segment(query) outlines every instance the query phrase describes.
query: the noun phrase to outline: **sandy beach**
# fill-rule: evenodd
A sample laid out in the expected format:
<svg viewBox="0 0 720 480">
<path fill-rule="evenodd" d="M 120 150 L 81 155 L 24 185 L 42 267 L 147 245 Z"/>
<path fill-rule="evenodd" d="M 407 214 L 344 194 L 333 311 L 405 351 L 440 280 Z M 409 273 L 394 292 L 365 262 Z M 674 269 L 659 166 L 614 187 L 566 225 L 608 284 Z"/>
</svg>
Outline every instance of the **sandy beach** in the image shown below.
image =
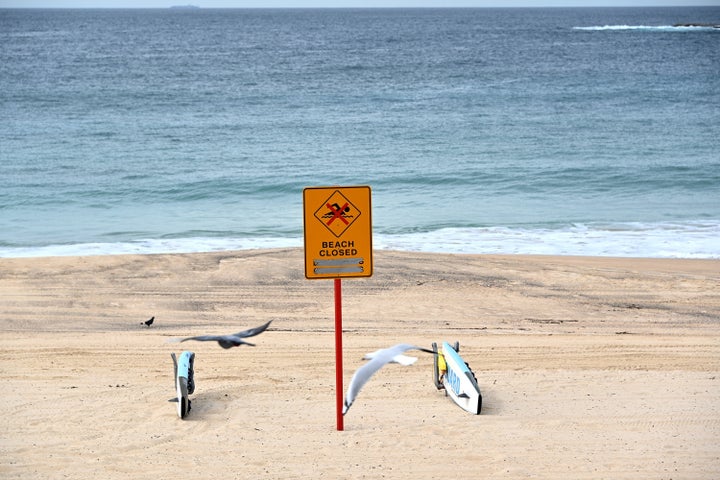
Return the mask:
<svg viewBox="0 0 720 480">
<path fill-rule="evenodd" d="M 430 346 L 431 342 L 460 341 L 462 355 L 476 374 L 483 396 L 483 412 L 476 416 L 464 412 L 432 385 L 432 357 L 415 351 L 418 361 L 412 366 L 388 365 L 371 379 L 345 417 L 345 431 L 336 431 L 333 281 L 304 279 L 302 248 L 196 254 L 0 259 L 0 356 L 2 427 L 0 438 L 0 477 L 4 479 L 284 478 L 375 478 L 706 479 L 720 478 L 720 260 L 455 255 L 376 251 L 373 278 L 343 280 L 344 379 L 346 386 L 365 353 L 401 342 Z M 174 394 L 171 352 L 194 351 L 196 389 L 190 415 L 181 421 L 169 400 Z M 230 333 L 259 325 L 272 319 L 270 330 L 252 339 L 257 346 L 225 350 L 210 342 L 170 342 L 184 336 Z M 149 328 L 142 323 L 153 315 L 156 322 Z"/>
</svg>

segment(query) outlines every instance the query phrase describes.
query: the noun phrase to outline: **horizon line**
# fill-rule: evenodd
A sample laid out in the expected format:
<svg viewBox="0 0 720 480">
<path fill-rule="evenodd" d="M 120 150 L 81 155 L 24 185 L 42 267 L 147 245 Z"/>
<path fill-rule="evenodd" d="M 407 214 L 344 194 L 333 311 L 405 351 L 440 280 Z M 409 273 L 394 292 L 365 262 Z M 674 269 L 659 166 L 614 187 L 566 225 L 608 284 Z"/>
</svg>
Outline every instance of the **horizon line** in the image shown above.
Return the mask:
<svg viewBox="0 0 720 480">
<path fill-rule="evenodd" d="M 720 5 L 713 4 L 675 5 L 589 5 L 565 5 L 523 6 L 519 5 L 489 6 L 446 5 L 440 6 L 375 6 L 266 6 L 206 7 L 186 5 L 177 5 L 162 7 L 155 7 L 121 6 L 111 7 L 95 6 L 91 7 L 75 6 L 16 6 L 12 7 L 0 6 L 0 10 L 125 10 L 248 10 L 313 9 L 341 10 L 346 9 L 368 10 L 373 9 L 523 9 L 540 9 L 553 8 L 579 9 L 602 8 L 622 9 L 647 8 L 673 8 L 720 7 Z"/>
</svg>

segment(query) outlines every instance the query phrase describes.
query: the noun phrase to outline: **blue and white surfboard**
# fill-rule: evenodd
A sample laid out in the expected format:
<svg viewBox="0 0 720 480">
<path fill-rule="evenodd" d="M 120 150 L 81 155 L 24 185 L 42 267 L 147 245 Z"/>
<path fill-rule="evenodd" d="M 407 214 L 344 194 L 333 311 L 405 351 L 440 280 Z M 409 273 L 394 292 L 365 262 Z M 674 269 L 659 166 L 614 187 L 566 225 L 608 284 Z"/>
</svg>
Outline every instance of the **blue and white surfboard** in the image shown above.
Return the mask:
<svg viewBox="0 0 720 480">
<path fill-rule="evenodd" d="M 193 393 L 195 388 L 193 367 L 195 354 L 189 351 L 185 351 L 181 353 L 178 361 L 174 353 L 170 353 L 174 364 L 175 385 L 177 398 L 176 400 L 178 405 L 177 409 L 178 416 L 182 419 L 188 414 L 191 408 L 191 402 L 188 395 Z"/>
<path fill-rule="evenodd" d="M 446 394 L 450 396 L 457 405 L 469 412 L 475 414 L 480 414 L 482 403 L 482 398 L 479 386 L 473 373 L 467 364 L 461 357 L 455 348 L 443 341 L 441 353 L 436 354 L 435 370 L 436 385 L 440 388 L 444 388 Z M 438 348 L 433 344 L 433 350 Z"/>
</svg>

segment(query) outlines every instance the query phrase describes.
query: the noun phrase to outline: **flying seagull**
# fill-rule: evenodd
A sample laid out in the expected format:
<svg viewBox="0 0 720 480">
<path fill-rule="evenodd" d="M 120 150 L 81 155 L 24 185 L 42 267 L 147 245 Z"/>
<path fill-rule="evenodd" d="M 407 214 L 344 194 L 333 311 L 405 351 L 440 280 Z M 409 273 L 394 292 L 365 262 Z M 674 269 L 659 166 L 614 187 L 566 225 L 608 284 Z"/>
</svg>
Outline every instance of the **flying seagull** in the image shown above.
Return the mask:
<svg viewBox="0 0 720 480">
<path fill-rule="evenodd" d="M 144 322 L 143 323 L 148 327 L 153 324 L 155 318 L 154 316 Z"/>
<path fill-rule="evenodd" d="M 397 363 L 402 365 L 407 366 L 411 365 L 417 361 L 417 357 L 408 356 L 400 354 L 393 357 L 389 363 Z M 378 350 L 367 354 L 362 358 L 365 360 L 370 360 L 379 354 L 384 350 Z"/>
<path fill-rule="evenodd" d="M 217 341 L 222 348 L 227 349 L 245 344 L 251 346 L 256 346 L 253 344 L 245 341 L 242 339 L 257 335 L 265 331 L 273 320 L 271 320 L 262 326 L 227 335 L 204 335 L 184 338 L 176 341 L 183 342 L 190 340 L 203 341 Z"/>
<path fill-rule="evenodd" d="M 353 376 L 347 391 L 342 414 L 345 415 L 357 396 L 363 385 L 368 381 L 371 376 L 386 364 L 391 362 L 396 356 L 400 355 L 409 350 L 418 350 L 433 354 L 436 353 L 432 350 L 421 347 L 408 344 L 399 344 L 392 347 L 374 352 L 373 357 L 370 361 L 358 369 Z"/>
</svg>

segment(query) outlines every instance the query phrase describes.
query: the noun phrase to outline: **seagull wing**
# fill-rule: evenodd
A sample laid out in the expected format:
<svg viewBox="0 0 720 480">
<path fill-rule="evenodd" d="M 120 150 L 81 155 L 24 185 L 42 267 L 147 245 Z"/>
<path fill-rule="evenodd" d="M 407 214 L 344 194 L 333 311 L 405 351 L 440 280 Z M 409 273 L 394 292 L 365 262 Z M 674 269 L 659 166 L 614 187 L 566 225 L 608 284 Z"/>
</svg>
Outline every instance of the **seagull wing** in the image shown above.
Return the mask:
<svg viewBox="0 0 720 480">
<path fill-rule="evenodd" d="M 269 326 L 272 320 L 261 326 L 245 330 L 231 335 L 231 336 L 235 337 L 244 338 L 254 336 L 259 334 L 265 331 Z"/>
<path fill-rule="evenodd" d="M 346 394 L 345 403 L 342 414 L 345 414 L 354 401 L 364 384 L 369 380 L 372 375 L 385 365 L 393 360 L 393 358 L 409 350 L 415 349 L 424 351 L 429 353 L 433 353 L 432 351 L 424 348 L 408 344 L 399 344 L 392 347 L 376 352 L 371 360 L 356 371 L 352 378 Z"/>
<path fill-rule="evenodd" d="M 390 363 L 397 363 L 402 365 L 407 366 L 411 365 L 417 361 L 417 357 L 408 356 L 401 354 L 392 358 Z M 369 360 L 375 357 L 381 350 L 377 350 L 379 351 L 368 353 L 362 359 Z"/>
<path fill-rule="evenodd" d="M 184 338 L 178 341 L 180 342 L 184 342 L 189 340 L 202 341 L 218 341 L 222 340 L 225 336 L 213 335 L 204 335 L 200 336 L 196 336 Z"/>
<path fill-rule="evenodd" d="M 178 341 L 182 342 L 190 340 L 201 341 L 217 341 L 221 347 L 226 349 L 243 344 L 253 345 L 249 343 L 242 340 L 242 339 L 260 334 L 266 330 L 272 321 L 269 321 L 261 326 L 249 329 L 236 333 L 228 335 L 203 335 L 184 338 Z"/>
</svg>

